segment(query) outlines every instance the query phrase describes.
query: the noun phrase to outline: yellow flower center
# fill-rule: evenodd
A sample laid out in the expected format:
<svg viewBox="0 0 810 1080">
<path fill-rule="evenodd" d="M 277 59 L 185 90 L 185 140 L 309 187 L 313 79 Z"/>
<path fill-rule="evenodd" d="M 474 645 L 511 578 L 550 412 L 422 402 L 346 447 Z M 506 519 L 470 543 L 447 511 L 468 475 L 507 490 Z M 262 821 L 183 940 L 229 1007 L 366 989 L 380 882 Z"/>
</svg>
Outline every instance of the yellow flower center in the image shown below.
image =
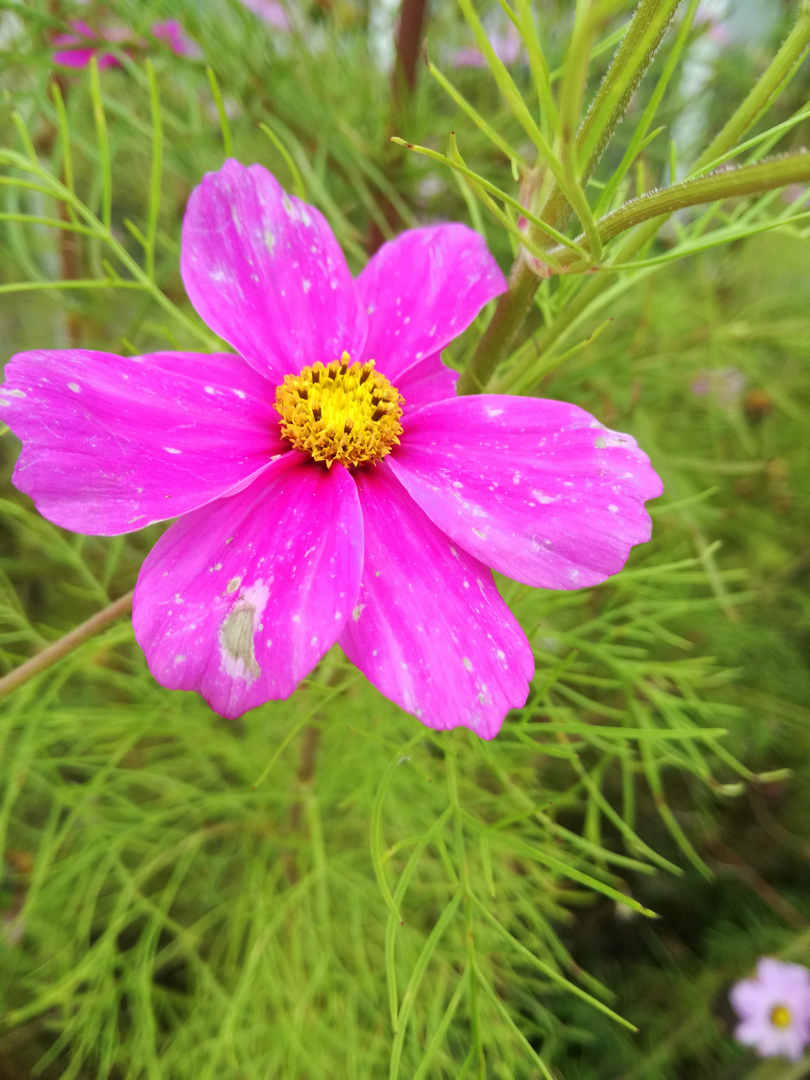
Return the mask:
<svg viewBox="0 0 810 1080">
<path fill-rule="evenodd" d="M 770 1014 L 770 1020 L 773 1026 L 780 1029 L 784 1029 L 790 1027 L 792 1022 L 792 1015 L 789 1009 L 785 1006 L 780 1004 L 774 1007 Z"/>
<path fill-rule="evenodd" d="M 375 368 L 375 361 L 350 363 L 349 353 L 344 352 L 340 360 L 326 365 L 319 362 L 303 368 L 299 375 L 287 375 L 277 389 L 275 407 L 281 417 L 281 433 L 295 448 L 310 453 L 315 461 L 324 461 L 329 468 L 337 461 L 348 467 L 381 460 L 399 443 L 403 397 Z"/>
</svg>

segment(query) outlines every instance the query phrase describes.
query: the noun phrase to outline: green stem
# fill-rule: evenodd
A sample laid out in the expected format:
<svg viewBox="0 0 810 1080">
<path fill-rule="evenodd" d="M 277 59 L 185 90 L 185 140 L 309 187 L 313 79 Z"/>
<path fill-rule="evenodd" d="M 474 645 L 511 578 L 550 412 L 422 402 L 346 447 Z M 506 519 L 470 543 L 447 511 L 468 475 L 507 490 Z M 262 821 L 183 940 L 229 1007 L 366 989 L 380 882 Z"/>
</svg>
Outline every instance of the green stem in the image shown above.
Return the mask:
<svg viewBox="0 0 810 1080">
<path fill-rule="evenodd" d="M 586 158 L 581 175 L 582 186 L 586 184 L 637 86 L 652 60 L 680 0 L 641 0 L 618 51 L 578 133 L 577 140 L 577 159 Z M 458 384 L 458 394 L 478 393 L 485 387 L 500 361 L 507 353 L 531 307 L 539 281 L 527 263 L 524 253 L 520 251 L 510 274 L 508 291 L 499 299 L 494 316 Z M 566 191 L 567 183 L 560 184 L 560 177 L 555 173 L 556 184 L 552 190 L 541 215 L 543 221 L 556 229 L 558 221 L 563 229 L 571 212 L 571 202 Z"/>
<path fill-rule="evenodd" d="M 810 182 L 810 152 L 804 152 L 718 173 L 673 185 L 667 189 L 643 195 L 630 201 L 598 222 L 599 237 L 602 244 L 648 220 L 670 214 L 688 207 L 746 195 L 761 193 L 793 184 Z M 571 266 L 576 263 L 573 254 L 568 250 L 553 253 L 560 264 Z M 584 234 L 577 241 L 583 244 L 588 241 Z M 586 269 L 591 264 L 585 263 L 578 268 Z"/>
<path fill-rule="evenodd" d="M 474 394 L 483 392 L 500 359 L 505 353 L 517 334 L 532 306 L 535 294 L 539 284 L 539 278 L 526 264 L 525 256 L 518 254 L 509 277 L 507 292 L 502 295 L 491 320 L 466 370 L 461 374 L 457 386 L 457 394 L 462 395 Z"/>
<path fill-rule="evenodd" d="M 796 25 L 757 84 L 697 162 L 694 171 L 704 171 L 715 161 L 734 147 L 739 139 L 774 100 L 791 79 L 810 42 L 810 0 L 803 0 Z M 506 354 L 531 306 L 540 281 L 528 265 L 524 253 L 519 253 L 510 275 L 508 292 L 501 297 L 492 320 L 459 382 L 459 393 L 475 393 L 486 387 L 500 361 Z M 537 338 L 537 347 L 541 353 L 562 336 L 611 283 L 611 275 L 595 275 L 557 317 Z M 667 215 L 663 215 L 646 222 L 622 243 L 616 255 L 616 262 L 629 262 L 654 239 Z M 624 42 L 616 57 L 618 61 L 624 47 Z M 506 389 L 503 382 L 498 390 Z"/>
<path fill-rule="evenodd" d="M 587 184 L 627 106 L 654 57 L 663 37 L 673 18 L 680 0 L 641 0 L 620 46 L 577 134 L 577 158 L 582 163 L 581 184 Z M 570 214 L 564 192 L 558 186 L 551 193 L 542 215 L 544 220 L 558 228 L 564 228 Z"/>
<path fill-rule="evenodd" d="M 90 618 L 70 632 L 0 679 L 0 698 L 5 697 L 17 688 L 55 664 L 86 641 L 131 610 L 133 593 L 129 592 Z"/>
</svg>

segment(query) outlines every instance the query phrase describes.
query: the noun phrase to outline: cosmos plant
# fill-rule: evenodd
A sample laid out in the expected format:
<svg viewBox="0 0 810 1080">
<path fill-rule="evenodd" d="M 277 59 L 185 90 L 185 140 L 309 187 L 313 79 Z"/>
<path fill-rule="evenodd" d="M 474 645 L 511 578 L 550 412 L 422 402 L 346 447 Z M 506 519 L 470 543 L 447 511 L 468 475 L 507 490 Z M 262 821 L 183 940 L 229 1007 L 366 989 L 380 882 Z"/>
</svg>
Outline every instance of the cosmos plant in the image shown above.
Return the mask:
<svg viewBox="0 0 810 1080">
<path fill-rule="evenodd" d="M 810 180 L 810 154 L 771 155 L 807 111 L 762 124 L 810 44 L 809 5 L 751 91 L 695 160 L 645 151 L 664 129 L 656 117 L 693 41 L 697 0 L 643 0 L 622 24 L 618 5 L 573 4 L 568 50 L 549 47 L 528 0 L 509 0 L 504 36 L 487 36 L 485 3 L 460 0 L 465 35 L 429 36 L 418 91 L 432 107 L 408 110 L 405 80 L 374 115 L 375 132 L 398 131 L 390 159 L 368 139 L 360 112 L 386 89 L 369 58 L 366 28 L 337 22 L 330 6 L 249 2 L 227 25 L 213 13 L 196 23 L 220 123 L 202 102 L 201 67 L 175 57 L 171 36 L 90 37 L 64 18 L 62 44 L 86 70 L 69 79 L 44 73 L 15 117 L 18 146 L 0 151 L 16 250 L 54 244 L 24 281 L 1 284 L 66 299 L 59 316 L 26 326 L 25 348 L 7 364 L 1 415 L 22 442 L 14 480 L 43 514 L 10 499 L 26 536 L 48 536 L 47 565 L 58 581 L 6 637 L 9 667 L 0 696 L 15 690 L 4 743 L 4 822 L 37 845 L 35 883 L 5 941 L 26 943 L 18 954 L 30 999 L 12 1007 L 12 1026 L 43 1018 L 86 1071 L 102 1045 L 110 1075 L 134 1062 L 198 1080 L 201 1076 L 550 1074 L 566 1023 L 556 1013 L 559 988 L 615 1021 L 609 992 L 581 969 L 553 928 L 590 894 L 649 916 L 636 875 L 680 868 L 647 844 L 643 813 L 658 814 L 677 846 L 701 873 L 710 874 L 666 799 L 674 772 L 727 795 L 752 775 L 722 743 L 729 717 L 716 667 L 676 652 L 714 598 L 707 595 L 711 548 L 697 562 L 673 538 L 683 502 L 674 483 L 641 566 L 622 569 L 651 532 L 645 502 L 661 491 L 642 364 L 637 411 L 623 410 L 620 382 L 631 361 L 607 330 L 629 293 L 659 268 L 712 245 L 805 220 L 802 201 L 760 197 Z M 735 992 L 740 1038 L 761 1051 L 795 1055 L 803 984 L 758 968 L 757 986 Z M 145 671 L 128 626 L 129 589 L 144 557 L 142 539 L 83 542 L 153 528 L 134 594 L 133 629 L 154 678 L 170 689 L 200 693 L 219 714 L 247 722 L 222 725 L 189 694 L 166 693 Z M 78 622 L 58 552 L 85 572 L 81 603 L 98 601 L 97 613 L 50 644 L 48 619 L 55 627 Z M 36 25 L 38 56 L 53 74 L 54 17 Z M 180 995 L 160 982 L 176 960 L 190 976 Z M 413 179 L 420 168 L 444 175 L 431 197 Z M 134 4 L 114 5 L 124 26 L 139 25 Z M 376 249 L 365 232 L 372 219 L 389 241 Z M 663 222 L 681 213 L 665 245 L 655 243 Z M 101 69 L 129 55 L 128 78 Z"/>
</svg>

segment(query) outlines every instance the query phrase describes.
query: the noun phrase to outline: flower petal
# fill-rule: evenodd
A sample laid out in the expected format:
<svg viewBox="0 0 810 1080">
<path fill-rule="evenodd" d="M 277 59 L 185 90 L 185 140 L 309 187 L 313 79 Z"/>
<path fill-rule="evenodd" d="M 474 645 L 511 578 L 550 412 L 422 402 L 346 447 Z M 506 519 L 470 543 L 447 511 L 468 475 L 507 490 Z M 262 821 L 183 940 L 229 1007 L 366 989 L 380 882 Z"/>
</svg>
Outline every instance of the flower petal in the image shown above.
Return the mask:
<svg viewBox="0 0 810 1080">
<path fill-rule="evenodd" d="M 436 353 L 417 363 L 397 378 L 396 386 L 404 398 L 404 412 L 423 407 L 434 402 L 455 396 L 456 385 L 459 377 L 458 373 L 445 365 L 442 361 L 440 353 Z"/>
<path fill-rule="evenodd" d="M 579 407 L 557 401 L 486 395 L 441 401 L 409 415 L 399 446 L 389 459 L 391 469 L 435 524 L 470 553 L 501 573 L 531 585 L 557 589 L 578 588 L 599 583 L 623 567 L 632 546 L 650 539 L 650 523 L 643 500 L 661 495 L 662 484 L 632 437 L 611 432 Z"/>
<path fill-rule="evenodd" d="M 742 979 L 731 988 L 729 995 L 730 1002 L 740 1018 L 744 1020 L 756 1018 L 763 1014 L 767 1015 L 768 991 L 757 979 Z"/>
<path fill-rule="evenodd" d="M 745 1020 L 736 1027 L 734 1035 L 735 1039 L 744 1046 L 757 1046 L 763 1039 L 767 1037 L 772 1029 L 772 1027 L 766 1017 L 756 1017 Z"/>
<path fill-rule="evenodd" d="M 465 552 L 455 550 L 398 483 L 384 462 L 355 474 L 364 518 L 365 551 L 364 570 L 358 603 L 339 640 L 348 657 L 381 692 L 429 726 L 440 730 L 464 725 L 483 738 L 492 738 L 498 731 L 508 709 L 524 705 L 535 664 L 526 637 L 496 589 L 489 570 Z"/>
<path fill-rule="evenodd" d="M 356 488 L 350 474 L 339 464 L 329 471 L 294 451 L 272 463 L 248 488 L 184 516 L 167 531 L 144 562 L 135 592 L 132 627 L 156 679 L 170 689 L 199 690 L 217 713 L 232 719 L 270 699 L 287 697 L 333 644 L 356 602 L 363 562 L 363 525 Z"/>
<path fill-rule="evenodd" d="M 241 0 L 242 5 L 262 18 L 271 26 L 282 31 L 287 31 L 291 30 L 289 18 L 282 4 L 276 0 Z"/>
<path fill-rule="evenodd" d="M 177 56 L 195 59 L 202 58 L 202 51 L 195 41 L 188 36 L 180 22 L 174 18 L 160 22 L 154 23 L 151 27 L 151 33 L 154 38 L 165 43 Z"/>
<path fill-rule="evenodd" d="M 380 248 L 359 276 L 358 286 L 369 317 L 369 327 L 364 358 L 376 360 L 379 369 L 391 382 L 418 361 L 439 352 L 471 323 L 485 304 L 506 289 L 506 281 L 482 237 L 475 231 L 461 224 L 443 224 L 406 231 Z"/>
<path fill-rule="evenodd" d="M 0 388 L 0 415 L 24 444 L 13 478 L 17 487 L 32 497 L 42 515 L 61 526 L 82 533 L 115 535 L 188 512 L 231 489 L 289 446 L 280 439 L 271 386 L 238 357 L 230 354 L 159 353 L 130 358 L 83 350 L 42 350 L 17 354 L 6 366 L 6 384 Z"/>
<path fill-rule="evenodd" d="M 219 172 L 207 174 L 189 198 L 182 231 L 181 273 L 189 296 L 198 313 L 213 330 L 236 349 L 255 369 L 277 383 L 288 373 L 297 373 L 304 365 L 338 359 L 344 350 L 358 360 L 365 340 L 367 323 L 355 283 L 329 226 L 318 210 L 285 193 L 276 179 L 260 165 L 245 166 L 229 159 Z"/>
<path fill-rule="evenodd" d="M 56 51 L 53 55 L 53 62 L 62 66 L 73 68 L 83 68 L 89 65 L 93 57 L 98 51 L 96 47 L 81 48 L 77 47 Z M 99 58 L 99 68 L 119 65 L 116 58 L 103 54 Z M 70 45 L 72 40 L 79 41 L 72 35 L 60 35 L 64 40 L 55 43 Z"/>
</svg>

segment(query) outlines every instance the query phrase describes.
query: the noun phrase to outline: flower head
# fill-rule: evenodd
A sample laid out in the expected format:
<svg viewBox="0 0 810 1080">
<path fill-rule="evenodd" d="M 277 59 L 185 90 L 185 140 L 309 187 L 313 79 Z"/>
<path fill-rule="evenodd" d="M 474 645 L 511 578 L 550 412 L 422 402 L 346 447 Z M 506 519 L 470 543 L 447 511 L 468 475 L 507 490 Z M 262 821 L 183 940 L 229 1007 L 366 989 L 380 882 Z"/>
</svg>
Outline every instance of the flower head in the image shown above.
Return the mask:
<svg viewBox="0 0 810 1080">
<path fill-rule="evenodd" d="M 735 1038 L 742 1044 L 754 1047 L 762 1057 L 781 1056 L 796 1061 L 801 1058 L 806 1044 L 810 1041 L 810 971 L 803 966 L 764 957 L 758 961 L 756 977 L 739 981 L 730 991 L 730 1000 L 741 1021 L 735 1032 Z"/>
<path fill-rule="evenodd" d="M 284 5 L 277 0 L 240 0 L 243 6 L 266 21 L 271 26 L 282 31 L 290 31 L 290 20 Z"/>
<path fill-rule="evenodd" d="M 199 315 L 236 353 L 161 353 L 129 358 L 82 350 L 19 353 L 7 367 L 0 414 L 25 444 L 13 478 L 52 522 L 80 532 L 113 535 L 179 516 L 146 559 L 136 586 L 132 624 L 155 677 L 167 687 L 200 691 L 216 711 L 232 718 L 269 699 L 287 697 L 335 642 L 383 693 L 435 729 L 465 725 L 486 739 L 497 733 L 507 709 L 524 705 L 534 665 L 529 642 L 495 587 L 490 567 L 530 585 L 565 590 L 595 584 L 622 568 L 630 548 L 651 535 L 643 500 L 661 494 L 660 481 L 631 437 L 610 431 L 582 409 L 559 401 L 503 396 L 455 397 L 455 375 L 441 363 L 441 352 L 507 284 L 479 234 L 457 223 L 408 230 L 382 247 L 355 281 L 321 212 L 286 193 L 265 168 L 229 161 L 191 193 L 183 225 L 181 268 L 186 290 Z"/>
<path fill-rule="evenodd" d="M 54 62 L 62 66 L 80 68 L 88 66 L 95 55 L 99 69 L 120 67 L 120 61 L 114 53 L 104 51 L 103 44 L 115 44 L 129 51 L 134 48 L 149 48 L 149 43 L 139 38 L 130 28 L 121 26 L 107 26 L 97 30 L 82 20 L 73 20 L 71 24 L 72 33 L 55 35 L 53 44 L 61 47 L 53 55 Z M 176 19 L 153 24 L 150 33 L 153 38 L 167 45 L 175 55 L 196 58 L 201 55 L 199 47 L 185 32 Z"/>
<path fill-rule="evenodd" d="M 512 22 L 508 22 L 503 30 L 497 30 L 490 34 L 488 39 L 496 55 L 504 65 L 510 66 L 519 60 L 523 50 L 523 43 L 520 34 Z M 465 46 L 456 50 L 452 58 L 453 67 L 461 67 L 487 68 L 488 64 L 487 58 L 478 46 Z"/>
</svg>

